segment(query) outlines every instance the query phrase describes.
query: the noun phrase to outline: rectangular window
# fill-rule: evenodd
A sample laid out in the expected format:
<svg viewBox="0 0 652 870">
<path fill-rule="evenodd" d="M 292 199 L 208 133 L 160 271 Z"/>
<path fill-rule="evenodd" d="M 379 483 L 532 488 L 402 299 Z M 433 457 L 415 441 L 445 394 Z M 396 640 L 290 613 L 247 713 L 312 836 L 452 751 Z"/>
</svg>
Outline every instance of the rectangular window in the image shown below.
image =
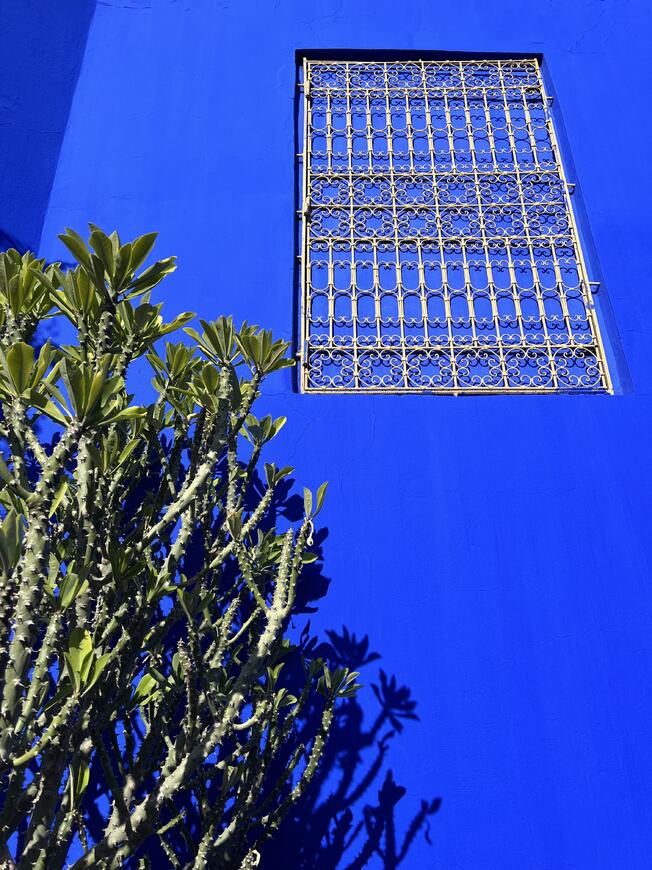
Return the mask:
<svg viewBox="0 0 652 870">
<path fill-rule="evenodd" d="M 303 135 L 301 389 L 310 392 L 544 393 L 577 391 L 606 392 L 611 386 L 583 256 L 538 59 L 518 60 L 406 61 L 303 61 Z"/>
</svg>

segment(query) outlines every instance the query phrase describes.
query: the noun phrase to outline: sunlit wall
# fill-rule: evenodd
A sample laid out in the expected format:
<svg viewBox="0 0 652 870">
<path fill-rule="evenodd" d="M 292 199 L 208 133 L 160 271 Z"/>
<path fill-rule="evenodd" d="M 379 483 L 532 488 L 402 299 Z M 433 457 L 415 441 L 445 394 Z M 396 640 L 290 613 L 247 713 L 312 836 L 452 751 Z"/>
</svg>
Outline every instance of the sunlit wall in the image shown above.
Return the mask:
<svg viewBox="0 0 652 870">
<path fill-rule="evenodd" d="M 193 309 L 207 319 L 226 312 L 270 327 L 280 336 L 293 337 L 295 302 L 296 49 L 343 48 L 542 53 L 566 133 L 565 144 L 595 247 L 593 266 L 603 280 L 604 322 L 618 367 L 619 394 L 612 396 L 313 396 L 296 394 L 287 370 L 269 383 L 266 406 L 289 417 L 273 458 L 296 467 L 297 480 L 313 487 L 329 479 L 323 571 L 332 582 L 311 627 L 365 634 L 382 659 L 369 666 L 365 682 L 374 682 L 379 665 L 412 691 L 418 715 L 393 742 L 385 765 L 408 791 L 397 807 L 399 839 L 423 798 L 443 797 L 441 809 L 430 821 L 430 846 L 420 831 L 401 866 L 453 870 L 645 870 L 651 866 L 652 832 L 650 516 L 652 509 L 649 207 L 652 200 L 647 148 L 651 117 L 644 96 L 649 67 L 649 11 L 643 0 L 470 0 L 465 4 L 383 0 L 223 0 L 99 0 L 90 21 L 89 3 L 26 4 L 1 0 L 17 28 L 3 59 L 0 168 L 1 228 L 6 236 L 36 246 L 45 257 L 64 256 L 55 236 L 66 224 L 79 229 L 89 220 L 127 236 L 157 228 L 161 255 L 178 254 L 179 272 L 163 286 L 167 312 Z M 22 9 L 29 10 L 33 54 L 23 51 Z M 376 779 L 367 796 L 372 803 L 381 781 Z M 57 37 L 72 43 L 63 53 Z"/>
</svg>

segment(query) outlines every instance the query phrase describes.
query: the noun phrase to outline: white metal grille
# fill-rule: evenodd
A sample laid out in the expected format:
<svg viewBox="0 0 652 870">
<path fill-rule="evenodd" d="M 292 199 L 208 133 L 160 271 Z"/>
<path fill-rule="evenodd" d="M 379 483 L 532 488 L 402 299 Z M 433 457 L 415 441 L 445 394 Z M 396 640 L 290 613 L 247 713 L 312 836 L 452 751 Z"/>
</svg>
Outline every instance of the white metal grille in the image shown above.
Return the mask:
<svg viewBox="0 0 652 870">
<path fill-rule="evenodd" d="M 438 392 L 447 393 L 609 391 L 611 386 L 577 229 L 538 60 L 501 60 L 356 62 L 306 60 L 303 65 L 302 334 L 302 390 L 321 392 Z"/>
</svg>

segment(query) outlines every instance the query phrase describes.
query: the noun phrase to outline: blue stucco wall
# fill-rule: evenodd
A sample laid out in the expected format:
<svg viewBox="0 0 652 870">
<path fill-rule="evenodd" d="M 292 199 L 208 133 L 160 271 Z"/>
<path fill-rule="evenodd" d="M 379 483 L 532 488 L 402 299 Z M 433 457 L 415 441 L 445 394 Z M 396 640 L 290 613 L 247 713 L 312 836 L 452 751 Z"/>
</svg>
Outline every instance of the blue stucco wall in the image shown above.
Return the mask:
<svg viewBox="0 0 652 870">
<path fill-rule="evenodd" d="M 39 0 L 0 0 L 0 19 L 2 31 L 2 48 L 0 55 L 0 247 L 14 246 L 21 250 L 34 249 L 38 244 L 74 90 L 77 80 L 96 0 L 57 0 L 56 4 Z"/>
<path fill-rule="evenodd" d="M 367 633 L 385 669 L 411 688 L 419 715 L 392 744 L 390 764 L 407 794 L 399 806 L 399 827 L 404 827 L 422 797 L 443 796 L 442 810 L 431 821 L 431 846 L 419 835 L 402 866 L 454 870 L 645 870 L 652 865 L 652 757 L 650 528 L 652 497 L 649 283 L 652 265 L 648 234 L 650 191 L 647 150 L 651 116 L 641 96 L 649 65 L 649 13 L 644 0 L 471 0 L 463 5 L 423 0 L 303 0 L 99 0 L 91 26 L 46 214 L 40 252 L 50 257 L 63 256 L 54 236 L 65 224 L 81 228 L 88 219 L 126 235 L 159 228 L 161 254 L 178 253 L 180 270 L 165 286 L 168 313 L 190 308 L 209 318 L 223 312 L 270 326 L 278 334 L 291 338 L 294 255 L 294 54 L 297 47 L 542 52 L 557 95 L 619 336 L 611 334 L 631 373 L 631 387 L 615 397 L 349 397 L 296 395 L 286 372 L 268 387 L 267 406 L 290 417 L 274 458 L 297 467 L 297 479 L 311 486 L 330 479 L 331 493 L 323 515 L 325 572 L 333 581 L 312 626 Z M 0 156 L 13 184 L 3 190 L 4 230 L 19 232 L 14 200 L 30 183 L 30 172 Z M 24 94 L 25 128 L 47 76 Z M 41 159 L 41 137 L 23 137 L 36 162 Z"/>
</svg>

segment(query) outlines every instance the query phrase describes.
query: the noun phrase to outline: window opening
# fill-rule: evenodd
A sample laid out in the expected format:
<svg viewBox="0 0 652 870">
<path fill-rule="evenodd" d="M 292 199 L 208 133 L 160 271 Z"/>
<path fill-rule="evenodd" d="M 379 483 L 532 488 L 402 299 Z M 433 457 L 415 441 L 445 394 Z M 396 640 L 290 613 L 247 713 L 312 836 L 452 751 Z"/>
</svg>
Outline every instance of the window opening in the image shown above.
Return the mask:
<svg viewBox="0 0 652 870">
<path fill-rule="evenodd" d="M 575 391 L 606 392 L 611 385 L 580 241 L 539 62 L 536 58 L 521 60 L 403 61 L 303 61 L 303 105 L 301 389 L 310 392 L 542 393 Z"/>
</svg>

